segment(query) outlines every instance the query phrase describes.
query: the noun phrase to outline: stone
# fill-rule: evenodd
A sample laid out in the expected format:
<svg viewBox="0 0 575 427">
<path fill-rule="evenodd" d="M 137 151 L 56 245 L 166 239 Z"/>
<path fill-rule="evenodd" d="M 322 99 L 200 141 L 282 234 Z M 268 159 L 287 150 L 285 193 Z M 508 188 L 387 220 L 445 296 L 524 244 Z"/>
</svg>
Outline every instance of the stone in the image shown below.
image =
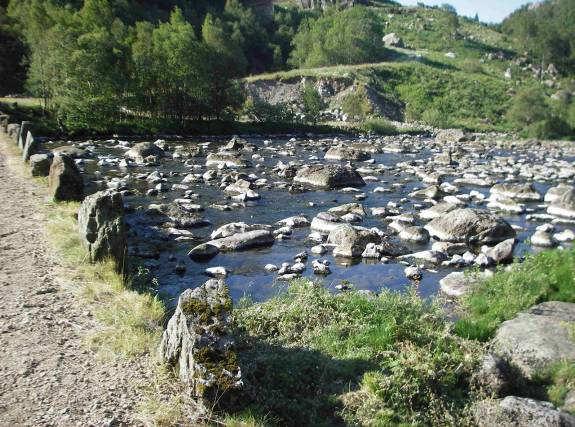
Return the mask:
<svg viewBox="0 0 575 427">
<path fill-rule="evenodd" d="M 21 150 L 25 150 L 24 149 L 28 135 L 28 134 L 32 127 L 32 122 L 28 121 L 23 121 L 18 129 L 16 137 L 16 142 L 18 146 Z"/>
<path fill-rule="evenodd" d="M 458 243 L 483 244 L 498 243 L 504 240 L 515 237 L 515 230 L 504 220 L 487 211 L 465 208 L 451 211 L 441 217 L 435 219 L 428 223 L 425 227 L 429 232 L 431 236 L 443 241 Z"/>
<path fill-rule="evenodd" d="M 516 376 L 513 370 L 505 360 L 498 356 L 490 353 L 484 355 L 480 369 L 472 376 L 472 383 L 478 388 L 489 395 L 495 397 L 503 397 L 510 393 L 513 389 L 517 380 Z"/>
<path fill-rule="evenodd" d="M 221 266 L 217 266 L 215 267 L 210 267 L 205 269 L 205 272 L 208 276 L 216 278 L 223 278 L 227 276 L 228 272 L 226 268 Z"/>
<path fill-rule="evenodd" d="M 110 191 L 101 191 L 86 197 L 82 203 L 78 212 L 78 227 L 82 242 L 88 250 L 92 262 L 100 261 L 109 258 L 114 260 L 118 270 L 124 271 L 127 249 L 126 229 L 124 222 L 124 207 L 121 193 Z"/>
<path fill-rule="evenodd" d="M 179 297 L 177 307 L 164 332 L 159 350 L 160 358 L 169 365 L 177 369 L 180 380 L 187 385 L 192 397 L 207 403 L 238 389 L 242 386 L 241 372 L 234 349 L 234 340 L 230 331 L 232 304 L 228 289 L 223 280 L 211 279 L 198 288 L 185 290 Z"/>
<path fill-rule="evenodd" d="M 270 227 L 262 224 L 248 224 L 244 222 L 235 222 L 233 223 L 229 223 L 221 226 L 217 229 L 212 232 L 210 236 L 212 240 L 223 238 L 231 236 L 235 234 L 242 233 L 249 231 L 258 230 L 264 229 L 269 231 Z"/>
<path fill-rule="evenodd" d="M 460 297 L 469 292 L 470 288 L 478 282 L 478 278 L 471 274 L 467 274 L 463 272 L 452 272 L 439 281 L 441 291 L 445 294 L 451 297 Z"/>
<path fill-rule="evenodd" d="M 515 244 L 515 239 L 511 238 L 499 243 L 495 247 L 491 248 L 486 248 L 483 252 L 489 257 L 496 263 L 508 262 L 513 260 L 513 251 Z"/>
<path fill-rule="evenodd" d="M 199 261 L 209 259 L 214 257 L 220 252 L 218 247 L 209 243 L 204 243 L 194 247 L 189 253 L 188 251 L 188 255 L 192 260 Z"/>
<path fill-rule="evenodd" d="M 206 162 L 206 166 L 213 166 L 231 168 L 248 168 L 251 164 L 250 162 L 244 159 L 236 152 L 230 151 L 232 152 L 225 152 L 211 153 L 207 155 Z"/>
<path fill-rule="evenodd" d="M 28 162 L 31 155 L 36 154 L 40 148 L 40 144 L 38 140 L 34 138 L 31 132 L 28 132 L 26 138 L 22 154 L 22 158 L 24 162 Z"/>
<path fill-rule="evenodd" d="M 381 242 L 381 236 L 373 231 L 365 229 L 358 229 L 346 224 L 347 225 L 341 225 L 329 233 L 328 243 L 335 244 L 333 255 L 336 256 L 352 258 L 361 256 L 365 249 L 368 243 L 375 243 L 377 244 Z"/>
<path fill-rule="evenodd" d="M 48 179 L 49 190 L 52 197 L 55 201 L 81 201 L 84 196 L 84 188 L 83 179 L 81 174 L 73 159 L 62 154 L 54 156 L 50 169 Z"/>
<path fill-rule="evenodd" d="M 395 33 L 390 33 L 383 36 L 382 41 L 385 46 L 402 48 L 404 46 L 403 42 L 399 36 Z"/>
<path fill-rule="evenodd" d="M 560 184 L 555 187 L 551 187 L 546 193 L 544 199 L 545 203 L 554 203 L 560 200 L 563 195 L 570 191 L 574 189 L 571 185 Z"/>
<path fill-rule="evenodd" d="M 321 212 L 313 218 L 310 227 L 312 231 L 315 231 L 325 235 L 328 235 L 332 231 L 342 225 L 341 220 L 336 215 L 325 212 Z"/>
<path fill-rule="evenodd" d="M 69 145 L 65 146 L 59 147 L 53 149 L 52 152 L 54 154 L 65 154 L 72 158 L 77 159 L 86 158 L 90 157 L 87 151 L 83 149 Z"/>
<path fill-rule="evenodd" d="M 518 427 L 522 426 L 539 427 L 571 427 L 575 426 L 575 417 L 572 416 L 555 408 L 551 403 L 528 398 L 512 396 L 508 396 L 503 399 L 497 400 L 484 400 L 475 405 L 473 409 L 473 418 L 478 427 L 490 427 L 494 426 L 507 427 Z"/>
<path fill-rule="evenodd" d="M 21 125 L 16 123 L 11 123 L 7 125 L 6 132 L 9 138 L 17 144 L 18 144 L 20 129 Z"/>
<path fill-rule="evenodd" d="M 130 150 L 126 151 L 124 155 L 127 159 L 135 161 L 137 163 L 142 164 L 146 163 L 146 159 L 150 156 L 154 156 L 160 158 L 164 156 L 164 150 L 155 144 L 151 142 L 142 142 L 134 145 Z"/>
<path fill-rule="evenodd" d="M 452 211 L 458 208 L 458 206 L 450 203 L 443 202 L 426 209 L 419 212 L 419 217 L 423 219 L 429 220 L 439 218 Z"/>
<path fill-rule="evenodd" d="M 571 219 L 575 219 L 575 188 L 571 188 L 563 193 L 561 197 L 550 205 L 547 210 L 549 214 L 557 216 Z"/>
<path fill-rule="evenodd" d="M 329 149 L 323 157 L 328 160 L 353 161 L 360 161 L 367 160 L 371 157 L 369 154 L 361 150 L 347 146 L 343 145 L 338 145 Z"/>
<path fill-rule="evenodd" d="M 276 225 L 281 226 L 286 226 L 292 228 L 297 228 L 306 227 L 310 226 L 310 222 L 308 218 L 302 215 L 297 215 L 299 216 L 294 216 L 287 218 L 284 219 L 277 222 Z"/>
<path fill-rule="evenodd" d="M 313 260 L 312 265 L 313 273 L 317 275 L 327 275 L 331 273 L 331 271 L 327 263 L 327 261 L 323 261 Z"/>
<path fill-rule="evenodd" d="M 575 304 L 562 302 L 546 302 L 537 305 L 526 311 L 519 314 L 513 319 L 503 322 L 498 329 L 491 345 L 494 353 L 504 359 L 511 365 L 519 369 L 526 378 L 531 378 L 533 374 L 549 367 L 558 361 L 575 362 L 575 341 L 572 336 L 572 331 L 575 324 Z"/>
<path fill-rule="evenodd" d="M 425 228 L 417 226 L 409 226 L 400 231 L 399 236 L 400 239 L 417 243 L 424 243 L 428 242 L 430 237 L 429 234 Z"/>
<path fill-rule="evenodd" d="M 538 247 L 549 248 L 556 246 L 556 242 L 555 242 L 551 233 L 542 230 L 538 230 L 530 237 L 531 244 Z"/>
<path fill-rule="evenodd" d="M 406 277 L 410 280 L 418 281 L 422 279 L 422 274 L 421 270 L 417 267 L 413 266 L 409 266 L 404 269 L 404 273 Z"/>
<path fill-rule="evenodd" d="M 275 240 L 272 232 L 268 230 L 252 230 L 213 240 L 207 242 L 211 245 L 217 247 L 221 252 L 232 251 L 236 251 L 249 249 L 257 247 L 272 246 Z"/>
<path fill-rule="evenodd" d="M 48 154 L 34 154 L 29 158 L 30 169 L 32 176 L 39 177 L 47 177 L 49 174 L 52 161 L 52 155 Z"/>
<path fill-rule="evenodd" d="M 535 189 L 532 183 L 501 183 L 493 185 L 490 190 L 491 198 L 496 201 L 498 198 L 509 199 L 522 202 L 534 202 L 542 200 L 542 196 Z"/>
<path fill-rule="evenodd" d="M 294 183 L 307 184 L 316 187 L 328 189 L 333 189 L 347 187 L 353 187 L 364 186 L 365 182 L 357 171 L 350 167 L 346 167 L 339 165 L 306 165 L 299 169 L 294 179 Z"/>
</svg>

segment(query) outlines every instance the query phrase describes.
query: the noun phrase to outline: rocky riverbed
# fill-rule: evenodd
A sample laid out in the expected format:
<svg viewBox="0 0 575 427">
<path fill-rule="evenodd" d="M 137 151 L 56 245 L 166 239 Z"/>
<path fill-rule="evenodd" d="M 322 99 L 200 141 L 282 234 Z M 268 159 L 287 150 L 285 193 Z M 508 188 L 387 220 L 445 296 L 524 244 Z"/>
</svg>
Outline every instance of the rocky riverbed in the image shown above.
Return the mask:
<svg viewBox="0 0 575 427">
<path fill-rule="evenodd" d="M 434 295 L 442 291 L 454 297 L 466 292 L 470 283 L 463 275 L 454 274 L 473 264 L 487 270 L 529 252 L 570 243 L 575 237 L 575 197 L 572 186 L 575 175 L 575 149 L 565 143 L 501 142 L 485 135 L 464 136 L 461 132 L 443 132 L 435 137 L 406 135 L 380 138 L 317 137 L 261 137 L 213 139 L 172 139 L 143 142 L 113 139 L 70 142 L 50 141 L 43 147 L 72 156 L 83 172 L 87 193 L 108 188 L 122 191 L 126 205 L 129 253 L 139 259 L 159 278 L 158 290 L 172 306 L 182 291 L 204 284 L 208 276 L 225 277 L 235 302 L 245 295 L 261 301 L 281 291 L 296 276 L 313 277 L 333 289 L 344 289 L 350 282 L 359 289 L 376 292 L 382 288 L 402 290 L 415 283 L 421 296 Z M 32 169 L 46 161 L 41 154 L 31 156 Z"/>
</svg>

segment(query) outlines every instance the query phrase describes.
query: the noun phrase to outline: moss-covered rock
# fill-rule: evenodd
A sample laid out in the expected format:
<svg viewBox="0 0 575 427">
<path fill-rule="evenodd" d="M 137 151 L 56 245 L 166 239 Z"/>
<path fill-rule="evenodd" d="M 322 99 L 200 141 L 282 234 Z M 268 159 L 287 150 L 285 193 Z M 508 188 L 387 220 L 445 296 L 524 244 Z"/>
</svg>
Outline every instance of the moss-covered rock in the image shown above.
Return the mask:
<svg viewBox="0 0 575 427">
<path fill-rule="evenodd" d="M 222 280 L 210 280 L 196 289 L 187 290 L 180 296 L 176 310 L 164 333 L 160 349 L 160 357 L 170 365 L 179 367 L 179 378 L 189 385 L 191 394 L 200 400 L 213 401 L 217 398 L 221 402 L 222 395 L 229 396 L 230 392 L 242 386 L 241 373 L 234 348 L 234 342 L 229 331 L 229 326 L 232 304 L 228 288 Z"/>
</svg>

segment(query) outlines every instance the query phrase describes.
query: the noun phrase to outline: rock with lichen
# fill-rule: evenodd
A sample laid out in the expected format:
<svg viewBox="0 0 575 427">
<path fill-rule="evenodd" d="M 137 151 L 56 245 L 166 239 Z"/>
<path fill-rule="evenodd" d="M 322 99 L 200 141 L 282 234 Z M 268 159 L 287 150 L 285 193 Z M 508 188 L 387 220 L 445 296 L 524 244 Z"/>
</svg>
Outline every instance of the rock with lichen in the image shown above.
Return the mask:
<svg viewBox="0 0 575 427">
<path fill-rule="evenodd" d="M 200 400 L 213 401 L 217 396 L 226 395 L 242 386 L 241 372 L 234 349 L 234 342 L 229 329 L 231 318 L 232 303 L 228 288 L 223 280 L 211 279 L 196 289 L 189 289 L 181 294 L 174 314 L 170 320 L 163 336 L 159 351 L 161 358 L 170 365 L 178 367 L 180 380 L 187 384 L 192 396 Z"/>
</svg>

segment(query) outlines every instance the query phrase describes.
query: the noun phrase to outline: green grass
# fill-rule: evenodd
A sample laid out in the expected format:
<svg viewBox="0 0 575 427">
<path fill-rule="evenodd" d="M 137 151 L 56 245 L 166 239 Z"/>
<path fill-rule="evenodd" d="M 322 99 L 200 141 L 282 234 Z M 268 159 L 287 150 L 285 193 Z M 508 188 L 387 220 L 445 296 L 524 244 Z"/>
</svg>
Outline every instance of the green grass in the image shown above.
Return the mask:
<svg viewBox="0 0 575 427">
<path fill-rule="evenodd" d="M 141 293 L 133 289 L 132 283 L 133 277 L 125 278 L 116 272 L 113 260 L 96 263 L 90 263 L 87 251 L 82 244 L 77 228 L 75 215 L 79 207 L 79 203 L 52 203 L 47 206 L 47 237 L 62 260 L 72 281 L 70 287 L 88 306 L 102 326 L 88 336 L 88 345 L 105 357 L 133 357 L 154 353 L 160 339 L 163 329 L 162 324 L 165 314 L 163 303 L 156 297 L 148 293 Z"/>
<path fill-rule="evenodd" d="M 500 271 L 490 278 L 476 286 L 471 293 L 462 300 L 463 314 L 459 321 L 455 324 L 455 331 L 462 337 L 484 341 L 489 340 L 494 334 L 498 326 L 504 321 L 513 318 L 520 312 L 536 304 L 547 301 L 556 301 L 575 302 L 575 249 L 548 251 L 527 257 L 524 262 L 514 264 L 510 271 Z"/>
<path fill-rule="evenodd" d="M 322 285 L 300 280 L 291 284 L 288 292 L 263 303 L 238 308 L 235 313 L 239 342 L 239 352 L 245 386 L 241 410 L 256 414 L 267 414 L 266 424 L 311 425 L 330 425 L 343 422 L 356 425 L 421 424 L 444 423 L 463 419 L 470 396 L 468 383 L 478 352 L 475 344 L 454 337 L 440 307 L 421 300 L 414 292 L 404 295 L 384 291 L 381 295 L 372 297 L 353 291 L 338 295 L 330 294 Z"/>
<path fill-rule="evenodd" d="M 378 135 L 395 135 L 401 132 L 396 127 L 385 118 L 372 118 L 366 120 L 358 125 L 357 128 L 362 132 L 366 133 L 370 133 Z"/>
</svg>

